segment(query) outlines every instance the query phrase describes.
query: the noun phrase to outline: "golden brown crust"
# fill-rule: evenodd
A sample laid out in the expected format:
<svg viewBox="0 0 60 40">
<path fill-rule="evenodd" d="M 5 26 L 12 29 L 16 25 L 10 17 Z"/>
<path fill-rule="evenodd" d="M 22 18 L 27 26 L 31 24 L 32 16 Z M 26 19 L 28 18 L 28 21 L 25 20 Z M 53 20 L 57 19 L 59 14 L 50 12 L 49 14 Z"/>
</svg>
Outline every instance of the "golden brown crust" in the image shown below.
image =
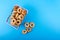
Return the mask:
<svg viewBox="0 0 60 40">
<path fill-rule="evenodd" d="M 23 9 L 22 12 L 23 15 L 25 16 L 27 12 L 27 11 Z"/>
<path fill-rule="evenodd" d="M 26 31 L 29 32 L 33 29 L 30 28 L 26 28 Z"/>
<path fill-rule="evenodd" d="M 15 18 L 18 18 L 18 12 L 15 16 Z"/>
<path fill-rule="evenodd" d="M 24 16 L 22 14 L 17 17 L 19 20 L 23 20 L 24 18 Z"/>
<path fill-rule="evenodd" d="M 30 26 L 28 27 L 32 28 L 36 25 L 32 22 L 30 22 Z"/>
<path fill-rule="evenodd" d="M 18 21 L 17 19 L 16 24 L 18 27 L 21 23 L 21 21 L 19 20 Z"/>
<path fill-rule="evenodd" d="M 14 6 L 14 9 L 12 10 L 17 11 L 17 8 L 18 10 L 19 6 Z"/>
<path fill-rule="evenodd" d="M 17 11 L 18 13 L 22 13 L 22 8 L 18 8 Z"/>
<path fill-rule="evenodd" d="M 28 22 L 24 22 L 26 23 L 24 24 L 26 28 L 29 28 L 29 23 Z"/>
<path fill-rule="evenodd" d="M 28 32 L 26 30 L 22 30 L 22 33 L 25 34 Z"/>
<path fill-rule="evenodd" d="M 10 24 L 14 26 L 16 22 L 16 20 L 15 19 L 11 19 L 11 20 Z"/>
</svg>

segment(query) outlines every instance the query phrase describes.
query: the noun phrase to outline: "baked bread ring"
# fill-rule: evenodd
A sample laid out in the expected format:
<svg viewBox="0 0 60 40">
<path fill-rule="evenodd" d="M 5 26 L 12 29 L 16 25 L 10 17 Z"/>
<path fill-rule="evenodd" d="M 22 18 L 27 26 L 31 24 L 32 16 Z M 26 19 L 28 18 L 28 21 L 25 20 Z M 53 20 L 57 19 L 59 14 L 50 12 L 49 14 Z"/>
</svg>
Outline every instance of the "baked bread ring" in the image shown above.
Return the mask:
<svg viewBox="0 0 60 40">
<path fill-rule="evenodd" d="M 21 21 L 19 20 L 16 21 L 16 26 L 19 26 L 21 23 Z"/>
<path fill-rule="evenodd" d="M 27 11 L 23 9 L 22 12 L 23 16 L 25 16 L 27 12 Z"/>
<path fill-rule="evenodd" d="M 22 8 L 18 8 L 17 11 L 18 13 L 22 13 Z"/>
<path fill-rule="evenodd" d="M 11 15 L 11 18 L 14 17 L 15 13 L 14 15 L 15 11 L 13 11 Z"/>
<path fill-rule="evenodd" d="M 28 22 L 24 22 L 26 23 L 24 24 L 26 28 L 29 28 L 29 23 Z"/>
<path fill-rule="evenodd" d="M 15 19 L 16 18 L 19 16 L 18 13 L 15 15 Z"/>
<path fill-rule="evenodd" d="M 28 27 L 32 28 L 36 25 L 32 22 L 30 22 L 30 26 Z"/>
<path fill-rule="evenodd" d="M 13 10 L 16 11 L 18 11 L 16 10 L 20 7 L 16 5 L 16 7 L 15 5 Z"/>
<path fill-rule="evenodd" d="M 21 13 L 21 15 L 19 15 L 17 19 L 22 20 L 24 19 L 24 17 Z"/>
<path fill-rule="evenodd" d="M 22 30 L 22 33 L 25 34 L 28 32 L 26 30 Z"/>
<path fill-rule="evenodd" d="M 17 11 L 13 11 L 10 18 L 12 19 L 15 18 L 15 17 L 17 13 Z"/>
<path fill-rule="evenodd" d="M 16 20 L 15 19 L 11 19 L 10 24 L 14 26 L 15 26 Z"/>
<path fill-rule="evenodd" d="M 29 32 L 33 29 L 30 28 L 26 28 L 26 31 Z"/>
</svg>

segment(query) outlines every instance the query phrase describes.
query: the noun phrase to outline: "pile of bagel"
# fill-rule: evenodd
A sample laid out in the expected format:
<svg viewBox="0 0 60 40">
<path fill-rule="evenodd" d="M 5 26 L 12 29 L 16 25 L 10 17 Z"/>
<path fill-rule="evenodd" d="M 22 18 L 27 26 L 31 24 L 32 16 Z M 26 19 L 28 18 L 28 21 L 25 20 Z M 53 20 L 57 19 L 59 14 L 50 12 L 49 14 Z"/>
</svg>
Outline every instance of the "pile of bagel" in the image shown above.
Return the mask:
<svg viewBox="0 0 60 40">
<path fill-rule="evenodd" d="M 27 10 L 24 9 L 16 5 L 17 6 L 14 6 L 10 19 L 10 24 L 14 26 L 19 26 L 24 18 L 25 14 L 26 16 Z"/>
<path fill-rule="evenodd" d="M 22 31 L 23 34 L 26 34 L 30 32 L 30 30 L 31 32 L 35 25 L 33 22 L 25 22 L 24 27 L 25 25 L 25 29 L 23 30 Z"/>
</svg>

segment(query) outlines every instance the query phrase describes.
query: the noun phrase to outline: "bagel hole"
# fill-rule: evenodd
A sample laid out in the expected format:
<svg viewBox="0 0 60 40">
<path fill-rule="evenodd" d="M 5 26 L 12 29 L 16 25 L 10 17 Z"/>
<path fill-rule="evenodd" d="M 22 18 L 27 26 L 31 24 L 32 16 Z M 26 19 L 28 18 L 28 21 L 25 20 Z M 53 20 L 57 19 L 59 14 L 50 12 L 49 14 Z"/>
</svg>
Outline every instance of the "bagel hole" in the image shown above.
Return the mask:
<svg viewBox="0 0 60 40">
<path fill-rule="evenodd" d="M 33 26 L 33 24 L 30 25 Z"/>
<path fill-rule="evenodd" d="M 19 16 L 21 13 L 18 13 Z"/>
<path fill-rule="evenodd" d="M 21 9 L 17 10 L 20 11 L 21 11 Z"/>
<path fill-rule="evenodd" d="M 19 21 L 16 22 L 19 23 Z"/>
<path fill-rule="evenodd" d="M 28 26 L 28 24 L 25 25 Z"/>
<path fill-rule="evenodd" d="M 24 30 L 24 32 L 25 32 L 25 31 Z"/>
<path fill-rule="evenodd" d="M 13 21 L 14 23 L 14 20 Z"/>
</svg>

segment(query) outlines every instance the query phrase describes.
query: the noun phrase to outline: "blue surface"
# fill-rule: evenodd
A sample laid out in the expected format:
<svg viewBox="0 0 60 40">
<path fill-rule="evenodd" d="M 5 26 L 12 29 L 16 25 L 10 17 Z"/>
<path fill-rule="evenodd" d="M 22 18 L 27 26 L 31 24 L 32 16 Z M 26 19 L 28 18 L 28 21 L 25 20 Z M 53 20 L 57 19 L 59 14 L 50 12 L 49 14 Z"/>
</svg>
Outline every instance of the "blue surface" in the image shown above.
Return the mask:
<svg viewBox="0 0 60 40">
<path fill-rule="evenodd" d="M 60 0 L 0 0 L 0 40 L 60 40 Z M 11 11 L 15 4 L 16 5 L 17 4 L 18 4 L 18 5 L 23 7 L 27 9 L 28 9 L 29 12 L 28 13 L 24 19 L 22 24 L 24 23 L 24 22 L 28 22 L 32 21 L 35 22 L 35 26 L 31 32 L 25 35 L 24 36 L 21 32 L 24 28 L 24 26 L 22 25 L 20 27 L 18 30 L 16 30 L 6 23 L 6 20 L 9 15 L 10 15 Z"/>
</svg>

